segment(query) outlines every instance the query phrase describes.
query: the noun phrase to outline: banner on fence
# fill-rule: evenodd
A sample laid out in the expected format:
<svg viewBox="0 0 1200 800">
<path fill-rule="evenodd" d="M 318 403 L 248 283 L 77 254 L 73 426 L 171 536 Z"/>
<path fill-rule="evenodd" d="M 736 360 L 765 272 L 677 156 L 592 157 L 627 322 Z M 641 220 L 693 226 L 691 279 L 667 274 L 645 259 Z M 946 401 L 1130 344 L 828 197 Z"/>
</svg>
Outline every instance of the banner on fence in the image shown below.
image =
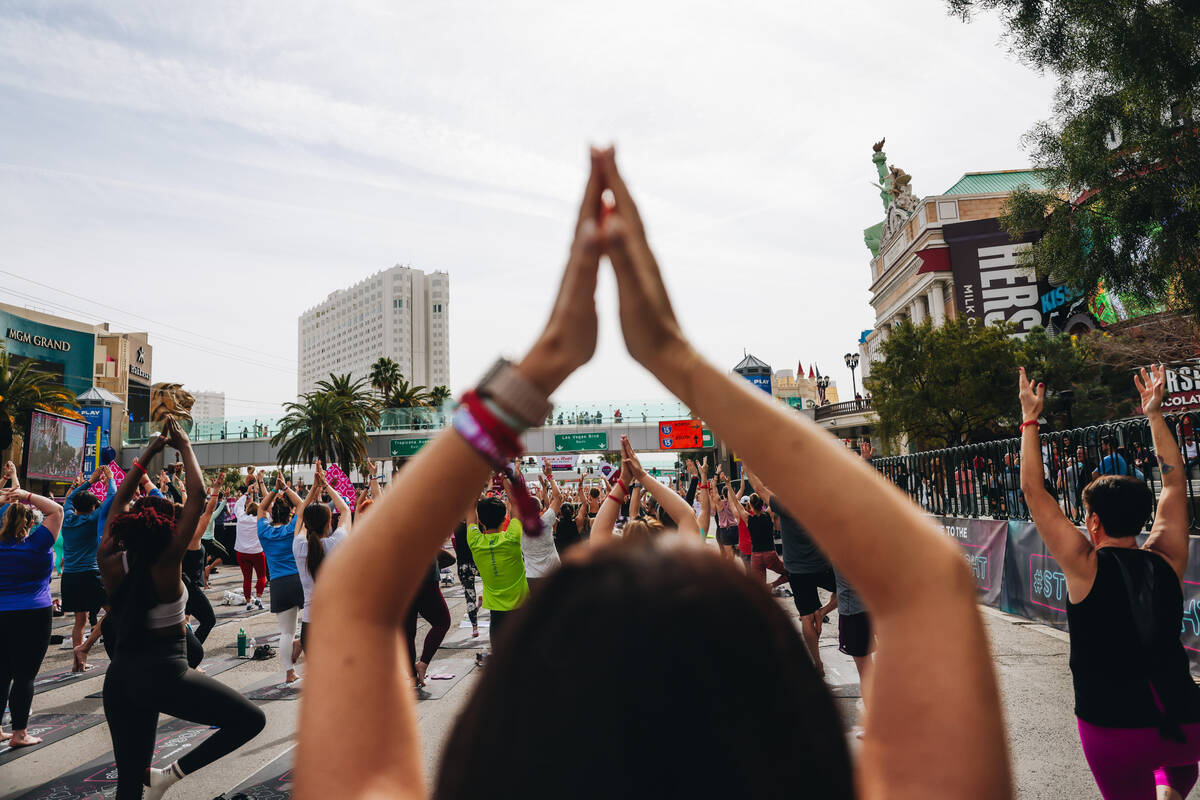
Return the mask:
<svg viewBox="0 0 1200 800">
<path fill-rule="evenodd" d="M 938 521 L 947 535 L 958 543 L 975 578 L 982 603 L 996 607 L 1000 607 L 1008 528 L 1007 521 L 943 517 L 937 517 Z"/>
<path fill-rule="evenodd" d="M 1004 610 L 1035 620 L 1066 630 L 1068 596 L 1065 576 L 1057 561 L 1051 556 L 1034 524 L 1027 521 L 1012 520 L 1007 523 L 1009 543 L 1004 576 Z"/>
</svg>

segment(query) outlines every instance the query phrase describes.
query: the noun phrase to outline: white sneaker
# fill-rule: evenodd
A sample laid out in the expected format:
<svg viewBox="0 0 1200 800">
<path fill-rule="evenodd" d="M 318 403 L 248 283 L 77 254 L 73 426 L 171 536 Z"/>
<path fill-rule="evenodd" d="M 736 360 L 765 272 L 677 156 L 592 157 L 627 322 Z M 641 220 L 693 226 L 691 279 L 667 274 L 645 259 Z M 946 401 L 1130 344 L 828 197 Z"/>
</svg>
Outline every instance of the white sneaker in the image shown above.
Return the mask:
<svg viewBox="0 0 1200 800">
<path fill-rule="evenodd" d="M 254 605 L 255 605 L 257 609 L 261 610 L 263 609 L 263 605 L 261 599 L 262 598 L 256 598 L 254 601 Z"/>
<path fill-rule="evenodd" d="M 143 800 L 160 800 L 169 788 L 180 780 L 182 776 L 174 764 L 162 770 L 149 767 L 149 786 L 143 790 Z"/>
<path fill-rule="evenodd" d="M 254 608 L 253 603 L 251 603 L 247 602 L 245 610 L 249 612 L 255 609 Z"/>
<path fill-rule="evenodd" d="M 72 650 L 74 646 L 73 641 L 70 637 L 65 637 L 62 642 L 60 646 L 60 650 Z"/>
</svg>

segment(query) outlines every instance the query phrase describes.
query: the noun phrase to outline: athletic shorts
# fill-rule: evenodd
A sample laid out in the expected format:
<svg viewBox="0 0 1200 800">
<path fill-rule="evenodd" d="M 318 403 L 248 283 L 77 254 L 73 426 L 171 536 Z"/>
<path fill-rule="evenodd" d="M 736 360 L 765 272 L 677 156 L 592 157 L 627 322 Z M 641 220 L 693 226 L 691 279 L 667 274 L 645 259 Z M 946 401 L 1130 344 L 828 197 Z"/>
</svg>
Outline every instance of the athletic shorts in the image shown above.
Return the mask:
<svg viewBox="0 0 1200 800">
<path fill-rule="evenodd" d="M 61 592 L 62 608 L 64 612 L 85 612 L 92 613 L 97 611 L 104 606 L 107 601 L 106 593 L 98 570 L 75 573 L 63 573 L 61 577 Z"/>
<path fill-rule="evenodd" d="M 842 653 L 854 657 L 865 657 L 870 653 L 872 638 L 869 616 L 866 612 L 846 615 L 839 613 L 839 649 Z"/>
<path fill-rule="evenodd" d="M 270 579 L 270 612 L 275 613 L 281 613 L 293 608 L 303 608 L 304 604 L 303 588 L 298 572 L 287 575 Z"/>
<path fill-rule="evenodd" d="M 717 532 L 717 537 L 719 544 L 725 546 L 736 547 L 738 543 L 738 527 L 735 525 L 727 527 L 718 527 Z"/>
<path fill-rule="evenodd" d="M 830 592 L 836 592 L 836 580 L 833 570 L 830 568 L 820 572 L 808 573 L 789 573 L 789 582 L 796 608 L 801 616 L 807 616 L 819 610 L 822 606 L 817 589 L 823 588 Z"/>
</svg>

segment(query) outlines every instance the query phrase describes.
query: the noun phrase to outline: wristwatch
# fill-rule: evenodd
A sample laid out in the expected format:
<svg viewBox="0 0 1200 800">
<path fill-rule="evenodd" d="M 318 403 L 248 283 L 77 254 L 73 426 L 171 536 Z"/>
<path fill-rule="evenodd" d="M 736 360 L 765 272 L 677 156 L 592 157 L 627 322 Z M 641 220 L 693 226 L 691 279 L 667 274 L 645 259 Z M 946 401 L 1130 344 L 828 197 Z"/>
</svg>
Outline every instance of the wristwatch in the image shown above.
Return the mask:
<svg viewBox="0 0 1200 800">
<path fill-rule="evenodd" d="M 500 358 L 493 365 L 478 384 L 476 391 L 481 398 L 492 400 L 528 427 L 535 427 L 543 424 L 553 407 L 548 398 L 533 384 L 508 360 Z"/>
</svg>

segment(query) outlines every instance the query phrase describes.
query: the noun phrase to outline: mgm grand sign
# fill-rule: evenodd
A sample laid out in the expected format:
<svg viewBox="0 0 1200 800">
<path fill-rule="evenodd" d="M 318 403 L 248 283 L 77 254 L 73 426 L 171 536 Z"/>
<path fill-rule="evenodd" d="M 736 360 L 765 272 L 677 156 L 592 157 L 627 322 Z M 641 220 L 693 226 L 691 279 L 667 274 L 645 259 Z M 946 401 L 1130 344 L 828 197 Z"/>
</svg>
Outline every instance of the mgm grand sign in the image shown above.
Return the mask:
<svg viewBox="0 0 1200 800">
<path fill-rule="evenodd" d="M 66 352 L 72 350 L 70 341 L 55 339 L 9 327 L 7 331 L 7 338 L 22 343 L 57 351 Z"/>
</svg>

